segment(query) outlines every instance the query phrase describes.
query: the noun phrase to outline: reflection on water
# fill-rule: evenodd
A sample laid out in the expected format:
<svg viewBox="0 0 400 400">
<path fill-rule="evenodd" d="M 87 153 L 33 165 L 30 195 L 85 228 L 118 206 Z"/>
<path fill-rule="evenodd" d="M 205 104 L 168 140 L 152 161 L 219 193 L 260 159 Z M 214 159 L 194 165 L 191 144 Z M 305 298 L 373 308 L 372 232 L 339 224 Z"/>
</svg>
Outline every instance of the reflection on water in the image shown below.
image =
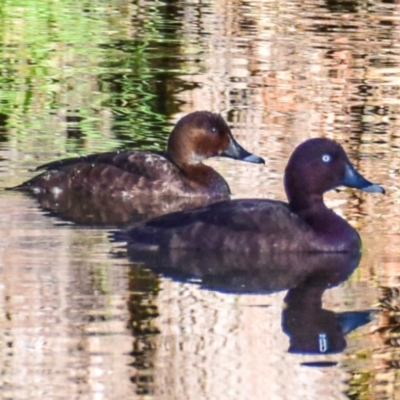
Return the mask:
<svg viewBox="0 0 400 400">
<path fill-rule="evenodd" d="M 129 248 L 129 258 L 134 262 L 144 263 L 145 267 L 155 272 L 178 281 L 189 282 L 199 285 L 203 289 L 235 294 L 262 294 L 291 289 L 308 282 L 314 286 L 319 286 L 325 288 L 337 285 L 346 280 L 358 265 L 361 256 L 358 252 L 338 254 L 300 253 L 261 253 L 250 254 L 243 252 L 239 247 L 237 251 L 213 251 L 203 252 L 169 248 L 161 249 L 156 252 Z"/>
<path fill-rule="evenodd" d="M 400 50 L 398 39 L 400 8 L 396 1 L 295 0 L 291 2 L 224 0 L 220 2 L 94 0 L 89 3 L 73 0 L 57 3 L 42 0 L 2 2 L 0 20 L 0 187 L 16 185 L 33 175 L 27 170 L 55 158 L 128 146 L 163 148 L 170 128 L 183 114 L 200 109 L 222 112 L 243 146 L 267 159 L 265 167 L 220 160 L 209 161 L 227 180 L 235 196 L 284 199 L 282 177 L 287 158 L 298 143 L 314 135 L 339 139 L 360 172 L 389 189 L 383 199 L 348 190 L 327 195 L 327 202 L 361 232 L 364 248 L 361 263 L 348 280 L 329 290 L 301 285 L 286 292 L 292 284 L 285 274 L 270 294 L 217 292 L 215 285 L 241 283 L 240 279 L 227 281 L 214 274 L 207 283 L 212 290 L 204 290 L 197 284 L 165 278 L 113 256 L 106 232 L 95 227 L 83 228 L 43 214 L 33 200 L 18 193 L 0 193 L 0 301 L 1 395 L 9 399 L 85 398 L 234 399 L 293 398 L 397 398 L 398 342 L 399 199 L 398 178 L 400 104 L 399 100 Z M 298 354 L 287 352 L 292 344 L 280 325 L 284 315 L 284 331 L 291 332 L 303 322 L 310 326 L 319 320 L 345 334 L 346 346 L 339 354 Z M 259 275 L 245 277 L 250 288 L 271 281 L 260 265 Z M 181 258 L 183 272 L 196 275 L 199 259 Z M 292 319 L 290 311 L 303 303 L 313 307 L 313 312 L 296 311 Z M 321 345 L 325 340 L 318 328 L 306 336 L 308 340 L 316 331 Z M 364 325 L 369 310 L 375 310 L 373 321 Z M 213 259 L 213 265 L 222 267 L 221 260 Z"/>
<path fill-rule="evenodd" d="M 329 354 L 343 351 L 346 347 L 345 335 L 365 324 L 369 323 L 373 319 L 369 310 L 351 312 L 337 313 L 322 308 L 322 297 L 326 287 L 317 285 L 315 286 L 311 283 L 306 283 L 297 288 L 290 289 L 285 299 L 286 307 L 283 313 L 282 322 L 282 326 L 284 331 L 290 338 L 289 352 L 295 353 L 318 354 Z"/>
<path fill-rule="evenodd" d="M 325 354 L 341 352 L 346 348 L 345 334 L 371 321 L 369 310 L 337 314 L 322 307 L 322 297 L 326 289 L 338 284 L 345 280 L 358 264 L 359 259 L 358 255 L 342 255 L 326 255 L 318 258 L 319 268 L 317 266 L 304 281 L 289 289 L 285 299 L 285 307 L 282 317 L 282 327 L 284 331 L 290 338 L 289 352 L 312 354 Z M 297 264 L 291 267 L 296 268 Z"/>
<path fill-rule="evenodd" d="M 369 310 L 336 314 L 322 308 L 322 298 L 324 291 L 343 282 L 353 273 L 360 260 L 360 253 L 312 254 L 281 253 L 256 255 L 250 256 L 240 251 L 234 252 L 203 253 L 186 251 L 175 249 L 166 249 L 157 253 L 151 252 L 129 250 L 129 257 L 134 262 L 144 262 L 144 267 L 178 281 L 192 283 L 204 289 L 233 294 L 261 294 L 284 290 L 288 290 L 285 300 L 285 306 L 282 316 L 282 329 L 290 338 L 289 351 L 294 353 L 317 354 L 329 354 L 343 351 L 346 346 L 344 335 L 371 321 Z"/>
<path fill-rule="evenodd" d="M 106 192 L 104 195 L 92 196 L 91 194 L 79 193 L 67 190 L 62 193 L 42 193 L 30 196 L 37 200 L 38 206 L 50 216 L 54 216 L 61 220 L 70 222 L 78 225 L 82 225 L 92 227 L 97 226 L 105 228 L 108 227 L 121 227 L 132 226 L 153 217 L 168 213 L 207 205 L 215 202 L 221 199 L 215 198 L 208 199 L 184 197 L 171 199 L 166 197 L 164 201 L 156 196 L 152 201 L 149 199 L 125 197 L 118 196 L 112 197 L 108 196 Z"/>
</svg>

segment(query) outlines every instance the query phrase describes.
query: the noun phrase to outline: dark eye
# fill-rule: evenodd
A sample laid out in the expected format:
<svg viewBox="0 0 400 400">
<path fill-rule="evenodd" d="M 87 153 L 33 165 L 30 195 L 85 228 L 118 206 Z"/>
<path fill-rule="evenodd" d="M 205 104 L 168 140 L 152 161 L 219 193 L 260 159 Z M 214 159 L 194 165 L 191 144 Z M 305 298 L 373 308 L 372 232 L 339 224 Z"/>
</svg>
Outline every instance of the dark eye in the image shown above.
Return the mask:
<svg viewBox="0 0 400 400">
<path fill-rule="evenodd" d="M 332 156 L 329 154 L 323 154 L 321 158 L 324 163 L 328 163 L 332 160 Z"/>
<path fill-rule="evenodd" d="M 217 128 L 216 127 L 212 127 L 211 130 L 214 134 L 215 133 L 217 132 Z"/>
</svg>

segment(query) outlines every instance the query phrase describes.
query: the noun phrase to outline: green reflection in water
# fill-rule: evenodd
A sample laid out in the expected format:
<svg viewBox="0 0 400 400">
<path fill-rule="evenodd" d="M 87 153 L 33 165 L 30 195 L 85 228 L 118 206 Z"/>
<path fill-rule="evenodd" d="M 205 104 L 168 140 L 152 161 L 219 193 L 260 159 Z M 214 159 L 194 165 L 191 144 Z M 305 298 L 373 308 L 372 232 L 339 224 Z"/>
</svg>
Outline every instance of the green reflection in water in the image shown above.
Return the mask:
<svg viewBox="0 0 400 400">
<path fill-rule="evenodd" d="M 177 8 L 149 1 L 145 6 L 137 6 L 129 1 L 95 1 L 85 2 L 74 0 L 63 2 L 47 0 L 5 0 L 0 7 L 0 135 L 3 142 L 11 143 L 15 150 L 38 155 L 47 150 L 56 153 L 94 152 L 129 145 L 140 147 L 163 148 L 170 128 L 167 124 L 168 117 L 177 110 L 178 106 L 173 97 L 180 82 L 174 78 L 182 67 L 177 55 L 180 50 L 177 25 L 171 26 L 171 13 L 178 13 Z"/>
</svg>

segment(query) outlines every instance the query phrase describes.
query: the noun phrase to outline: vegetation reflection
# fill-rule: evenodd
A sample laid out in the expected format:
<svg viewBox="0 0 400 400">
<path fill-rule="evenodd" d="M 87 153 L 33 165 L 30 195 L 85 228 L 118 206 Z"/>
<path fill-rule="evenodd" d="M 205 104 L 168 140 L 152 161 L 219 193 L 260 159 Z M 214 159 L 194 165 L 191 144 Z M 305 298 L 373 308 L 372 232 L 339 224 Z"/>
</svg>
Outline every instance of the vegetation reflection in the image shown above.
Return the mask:
<svg viewBox="0 0 400 400">
<path fill-rule="evenodd" d="M 15 142 L 16 149 L 31 153 L 43 152 L 45 148 L 61 153 L 72 152 L 99 151 L 129 144 L 157 148 L 163 148 L 169 129 L 166 125 L 169 116 L 177 111 L 178 105 L 173 99 L 173 92 L 179 89 L 179 81 L 170 84 L 182 67 L 178 57 L 180 47 L 177 27 L 170 23 L 172 13 L 178 12 L 177 7 L 151 4 L 139 7 L 127 1 L 113 1 L 105 3 L 100 1 L 80 2 L 72 0 L 64 4 L 48 0 L 14 1 L 4 1 L 0 9 L 0 86 L 0 123 L 2 140 Z"/>
</svg>

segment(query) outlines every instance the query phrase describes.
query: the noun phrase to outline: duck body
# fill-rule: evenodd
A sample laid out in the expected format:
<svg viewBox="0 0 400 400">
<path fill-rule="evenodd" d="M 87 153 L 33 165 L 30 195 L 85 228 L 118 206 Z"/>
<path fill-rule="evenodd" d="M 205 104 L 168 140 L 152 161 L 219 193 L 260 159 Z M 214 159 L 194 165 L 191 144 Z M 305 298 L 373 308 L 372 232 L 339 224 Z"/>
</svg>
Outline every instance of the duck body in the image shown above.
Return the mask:
<svg viewBox="0 0 400 400">
<path fill-rule="evenodd" d="M 163 197 L 188 197 L 195 196 L 226 197 L 230 195 L 230 189 L 224 178 L 217 172 L 207 165 L 201 164 L 197 172 L 195 168 L 188 173 L 183 173 L 175 164 L 171 162 L 166 154 L 147 151 L 121 151 L 95 154 L 83 157 L 61 160 L 42 165 L 36 169 L 44 172 L 21 185 L 13 188 L 19 190 L 27 190 L 37 194 L 46 192 L 56 194 L 65 191 L 72 191 L 88 193 L 98 196 L 120 197 L 136 197 L 140 196 Z"/>
<path fill-rule="evenodd" d="M 288 204 L 276 201 L 257 199 L 241 199 L 237 200 L 217 202 L 208 206 L 182 212 L 177 212 L 151 220 L 142 226 L 127 232 L 128 247 L 132 250 L 146 248 L 150 250 L 156 250 L 168 248 L 207 250 L 208 251 L 239 251 L 244 254 L 254 257 L 261 253 L 280 252 L 345 252 L 360 248 L 361 242 L 359 234 L 344 220 L 327 208 L 311 215 L 308 223 L 291 210 Z"/>
<path fill-rule="evenodd" d="M 30 192 L 34 194 L 47 193 L 59 194 L 66 191 L 73 191 L 92 194 L 96 196 L 101 194 L 108 197 L 148 197 L 217 197 L 226 198 L 231 194 L 228 184 L 218 172 L 202 162 L 208 158 L 217 156 L 228 157 L 254 163 L 264 163 L 263 159 L 248 152 L 236 141 L 224 119 L 218 114 L 203 111 L 189 114 L 178 121 L 170 135 L 166 152 L 138 151 L 121 151 L 93 154 L 81 157 L 69 158 L 52 162 L 39 166 L 37 170 L 44 170 L 41 174 L 21 184 L 10 189 Z"/>
<path fill-rule="evenodd" d="M 383 188 L 368 181 L 355 170 L 342 147 L 337 143 L 328 139 L 318 138 L 308 140 L 296 148 L 289 161 L 285 171 L 285 188 L 289 203 L 271 200 L 247 199 L 220 202 L 188 211 L 169 214 L 150 220 L 144 224 L 119 235 L 121 239 L 127 240 L 130 254 L 136 251 L 163 251 L 168 248 L 229 251 L 238 252 L 254 256 L 261 253 L 280 252 L 351 252 L 360 250 L 361 242 L 358 232 L 345 220 L 328 208 L 323 201 L 323 193 L 340 185 L 357 188 L 365 191 L 385 193 Z"/>
</svg>

